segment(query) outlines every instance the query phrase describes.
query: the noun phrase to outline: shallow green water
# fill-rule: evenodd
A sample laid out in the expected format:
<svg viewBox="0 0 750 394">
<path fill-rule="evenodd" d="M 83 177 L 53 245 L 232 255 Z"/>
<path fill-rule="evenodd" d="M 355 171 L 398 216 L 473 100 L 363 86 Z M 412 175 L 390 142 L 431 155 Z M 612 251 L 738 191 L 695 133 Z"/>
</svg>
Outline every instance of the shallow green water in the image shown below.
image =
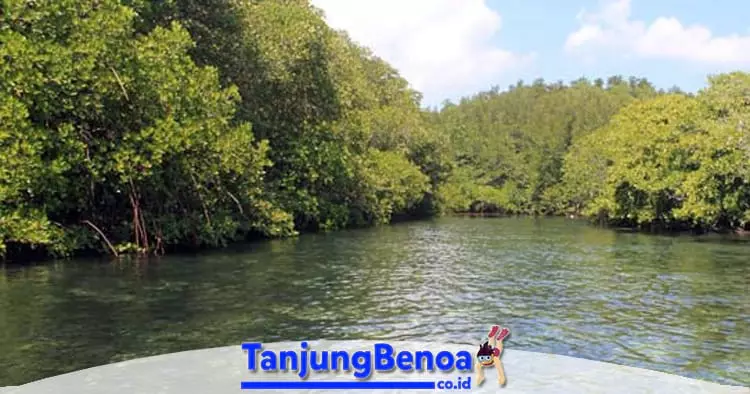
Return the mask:
<svg viewBox="0 0 750 394">
<path fill-rule="evenodd" d="M 433 340 L 477 343 L 490 324 L 508 325 L 514 334 L 505 342 L 508 348 L 554 353 L 652 369 L 729 384 L 750 385 L 750 242 L 724 237 L 668 237 L 614 232 L 563 219 L 492 219 L 446 218 L 437 220 L 323 235 L 304 235 L 300 239 L 253 244 L 229 251 L 163 258 L 146 264 L 76 261 L 0 271 L 0 386 L 20 384 L 49 376 L 126 359 L 191 349 L 238 344 L 244 340 L 354 339 Z"/>
</svg>

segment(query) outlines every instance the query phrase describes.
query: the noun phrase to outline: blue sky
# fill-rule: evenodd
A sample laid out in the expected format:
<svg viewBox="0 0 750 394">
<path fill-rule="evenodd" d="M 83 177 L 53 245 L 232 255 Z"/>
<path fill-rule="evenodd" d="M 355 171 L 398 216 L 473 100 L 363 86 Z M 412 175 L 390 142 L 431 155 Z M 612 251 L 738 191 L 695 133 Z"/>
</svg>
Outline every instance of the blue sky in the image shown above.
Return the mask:
<svg viewBox="0 0 750 394">
<path fill-rule="evenodd" d="M 496 85 L 504 88 L 520 79 L 530 81 L 539 77 L 552 81 L 561 79 L 567 81 L 583 76 L 594 78 L 618 74 L 646 77 L 658 87 L 666 88 L 676 85 L 693 92 L 704 86 L 707 74 L 736 70 L 750 70 L 750 1 L 744 0 L 586 0 L 312 0 L 313 4 L 324 10 L 329 24 L 336 28 L 347 30 L 352 37 L 395 66 L 416 88 L 424 93 L 423 105 L 436 105 L 447 99 L 453 100 Z"/>
</svg>

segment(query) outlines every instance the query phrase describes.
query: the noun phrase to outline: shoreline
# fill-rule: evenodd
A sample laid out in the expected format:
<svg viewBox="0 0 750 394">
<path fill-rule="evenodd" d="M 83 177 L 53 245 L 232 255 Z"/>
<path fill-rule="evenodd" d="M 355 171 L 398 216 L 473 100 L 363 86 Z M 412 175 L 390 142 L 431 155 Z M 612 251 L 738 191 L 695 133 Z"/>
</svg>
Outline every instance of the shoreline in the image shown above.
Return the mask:
<svg viewBox="0 0 750 394">
<path fill-rule="evenodd" d="M 0 268 L 13 267 L 26 267 L 58 261 L 67 261 L 73 259 L 99 259 L 113 261 L 146 261 L 166 256 L 177 256 L 191 254 L 207 253 L 241 247 L 245 245 L 264 244 L 271 241 L 296 239 L 300 236 L 312 234 L 335 234 L 339 232 L 370 229 L 375 227 L 396 225 L 411 222 L 430 220 L 448 217 L 490 219 L 517 218 L 532 218 L 536 219 L 551 218 L 564 219 L 585 222 L 592 227 L 596 227 L 622 233 L 669 236 L 702 236 L 717 235 L 735 237 L 742 240 L 750 240 L 750 231 L 741 229 L 675 229 L 655 227 L 650 229 L 635 226 L 619 225 L 615 223 L 603 223 L 582 215 L 556 214 L 514 214 L 498 212 L 450 212 L 442 215 L 409 217 L 400 217 L 386 224 L 354 227 L 350 227 L 332 231 L 301 231 L 298 235 L 289 237 L 254 237 L 230 243 L 222 247 L 197 247 L 193 248 L 177 247 L 162 255 L 154 255 L 122 254 L 116 257 L 109 254 L 86 250 L 74 253 L 70 256 L 57 258 L 51 257 L 38 259 L 28 258 L 0 260 Z"/>
<path fill-rule="evenodd" d="M 746 237 L 750 237 L 750 230 L 746 230 L 742 228 L 706 228 L 683 226 L 668 226 L 652 224 L 645 224 L 641 226 L 637 226 L 628 224 L 617 224 L 619 220 L 605 220 L 583 215 L 565 214 L 543 214 L 517 213 L 519 214 L 496 212 L 470 212 L 456 212 L 444 215 L 445 216 L 480 218 L 508 218 L 519 217 L 542 218 L 563 218 L 573 220 L 584 221 L 593 226 L 605 228 L 621 232 L 627 232 L 658 235 L 706 235 L 710 234 L 731 235 L 736 235 Z"/>
</svg>

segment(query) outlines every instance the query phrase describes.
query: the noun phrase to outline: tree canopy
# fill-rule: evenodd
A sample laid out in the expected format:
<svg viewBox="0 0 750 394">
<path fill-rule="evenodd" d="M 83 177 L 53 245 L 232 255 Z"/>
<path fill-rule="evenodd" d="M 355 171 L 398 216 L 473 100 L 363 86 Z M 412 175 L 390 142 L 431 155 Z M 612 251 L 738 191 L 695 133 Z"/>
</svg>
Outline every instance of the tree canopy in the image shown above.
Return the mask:
<svg viewBox="0 0 750 394">
<path fill-rule="evenodd" d="M 709 87 L 693 96 L 674 89 L 659 92 L 647 79 L 614 77 L 591 81 L 583 78 L 569 83 L 519 82 L 502 92 L 497 87 L 432 111 L 420 108 L 420 94 L 391 66 L 341 32 L 327 26 L 320 11 L 304 0 L 164 0 L 0 0 L 0 255 L 11 258 L 61 256 L 77 253 L 162 253 L 171 249 L 219 246 L 253 237 L 291 236 L 300 232 L 387 223 L 394 219 L 452 212 L 495 212 L 529 214 L 585 214 L 620 224 L 712 228 L 747 228 L 750 218 L 747 126 L 750 119 L 750 74 L 736 72 L 709 77 Z"/>
<path fill-rule="evenodd" d="M 714 230 L 750 229 L 749 156 L 750 74 L 736 72 L 709 77 L 708 86 L 696 95 L 688 95 L 676 89 L 657 91 L 646 79 L 611 77 L 606 83 L 578 80 L 570 84 L 535 82 L 530 87 L 520 83 L 501 93 L 495 89 L 447 106 L 434 116 L 435 124 L 451 137 L 452 156 L 458 166 L 445 186 L 451 208 L 458 211 L 499 211 L 517 213 L 576 214 L 603 219 L 614 224 L 647 228 Z"/>
</svg>

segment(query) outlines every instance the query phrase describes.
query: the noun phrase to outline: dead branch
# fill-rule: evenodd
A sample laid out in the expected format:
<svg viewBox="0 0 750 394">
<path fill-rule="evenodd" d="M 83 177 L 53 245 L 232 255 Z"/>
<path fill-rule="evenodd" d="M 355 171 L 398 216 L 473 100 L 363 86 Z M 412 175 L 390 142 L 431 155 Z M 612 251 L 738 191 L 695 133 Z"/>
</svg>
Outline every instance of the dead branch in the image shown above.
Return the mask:
<svg viewBox="0 0 750 394">
<path fill-rule="evenodd" d="M 113 73 L 121 89 L 124 94 L 127 101 L 131 101 L 130 100 L 124 85 L 117 72 L 113 67 L 110 67 L 110 69 Z"/>
<path fill-rule="evenodd" d="M 236 204 L 241 214 L 244 215 L 244 211 L 239 200 L 229 191 L 228 190 L 226 191 L 230 198 L 234 199 L 233 200 Z"/>
<path fill-rule="evenodd" d="M 116 250 L 112 244 L 101 230 L 90 221 L 88 220 L 83 220 L 82 223 L 87 224 L 99 234 L 107 245 L 115 257 L 119 257 L 119 256 Z"/>
</svg>

